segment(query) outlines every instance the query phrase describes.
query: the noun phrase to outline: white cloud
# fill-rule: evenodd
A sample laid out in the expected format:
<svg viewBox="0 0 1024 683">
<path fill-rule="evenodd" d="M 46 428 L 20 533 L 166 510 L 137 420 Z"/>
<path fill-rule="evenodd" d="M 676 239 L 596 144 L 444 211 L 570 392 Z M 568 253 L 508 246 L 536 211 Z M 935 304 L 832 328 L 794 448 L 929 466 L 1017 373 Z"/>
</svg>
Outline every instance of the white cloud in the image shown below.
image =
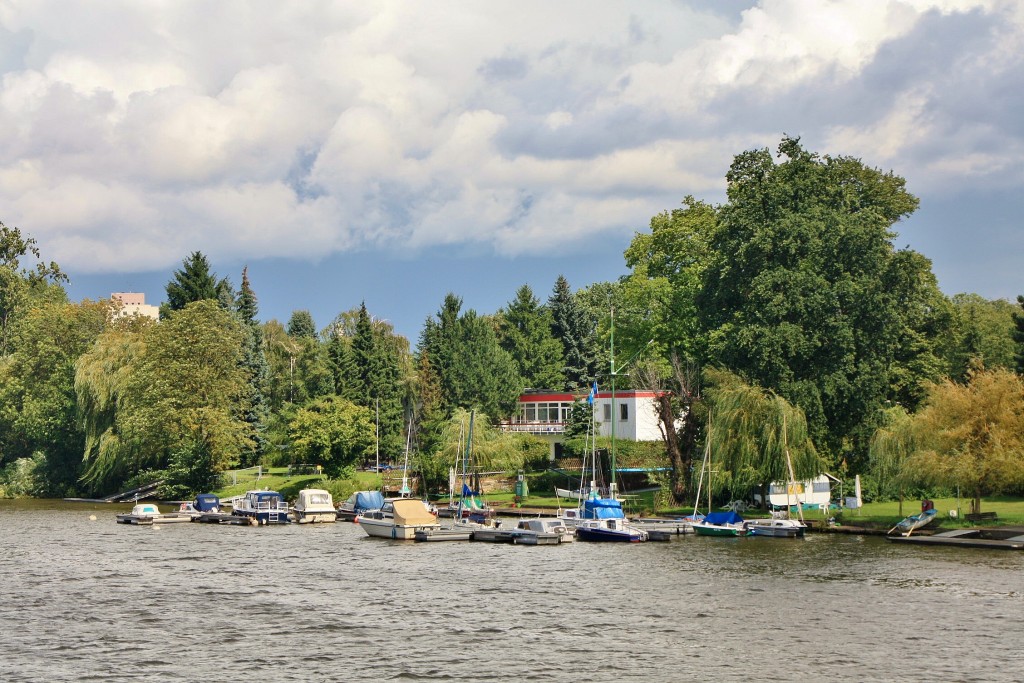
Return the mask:
<svg viewBox="0 0 1024 683">
<path fill-rule="evenodd" d="M 442 245 L 477 244 L 503 254 L 550 253 L 609 235 L 626 237 L 688 193 L 718 199 L 731 156 L 752 146 L 773 145 L 783 132 L 805 136 L 820 152 L 861 156 L 869 163 L 889 166 L 935 192 L 960 182 L 1020 177 L 1021 132 L 1012 117 L 962 112 L 955 91 L 971 89 L 973 99 L 1009 97 L 1020 83 L 1024 10 L 1008 0 L 931 2 L 905 0 L 802 2 L 764 0 L 732 18 L 703 3 L 404 3 L 297 5 L 266 3 L 102 3 L 87 6 L 17 0 L 0 5 L 0 29 L 21 38 L 25 48 L 0 59 L 0 218 L 35 236 L 64 267 L 86 271 L 167 267 L 197 247 L 228 259 L 269 255 L 317 256 L 372 245 L 406 249 Z M 914 60 L 933 30 L 947 30 L 942 48 L 949 66 L 928 70 Z M 907 69 L 919 69 L 919 81 L 900 78 Z"/>
</svg>

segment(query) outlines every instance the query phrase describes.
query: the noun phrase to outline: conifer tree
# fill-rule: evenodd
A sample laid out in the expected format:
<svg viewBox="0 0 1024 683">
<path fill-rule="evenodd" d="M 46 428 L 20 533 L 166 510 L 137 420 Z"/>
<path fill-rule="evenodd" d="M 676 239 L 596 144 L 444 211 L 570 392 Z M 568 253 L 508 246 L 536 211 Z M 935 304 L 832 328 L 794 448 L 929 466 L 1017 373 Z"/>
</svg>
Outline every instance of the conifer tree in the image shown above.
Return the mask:
<svg viewBox="0 0 1024 683">
<path fill-rule="evenodd" d="M 563 360 L 561 342 L 552 335 L 552 318 L 549 310 L 541 306 L 528 285 L 524 285 L 517 291 L 515 300 L 510 303 L 500 317 L 499 338 L 501 346 L 511 355 L 527 387 L 553 389 L 563 386 L 562 375 Z"/>
<path fill-rule="evenodd" d="M 248 377 L 248 398 L 242 418 L 248 427 L 250 438 L 253 444 L 252 450 L 243 455 L 243 465 L 254 465 L 266 451 L 268 443 L 264 435 L 269 408 L 264 389 L 269 373 L 269 367 L 266 356 L 263 331 L 256 318 L 258 311 L 258 300 L 252 289 L 245 266 L 242 273 L 242 283 L 235 305 L 236 312 L 242 323 L 246 333 L 244 354 L 240 362 Z"/>
<path fill-rule="evenodd" d="M 227 290 L 231 289 L 230 283 L 225 280 L 218 282 L 215 274 L 211 272 L 208 259 L 200 251 L 196 251 L 183 261 L 182 269 L 175 271 L 173 278 L 165 287 L 167 300 L 160 308 L 160 319 L 166 319 L 171 312 L 184 309 L 188 303 L 205 300 L 216 300 L 224 303 Z"/>
<path fill-rule="evenodd" d="M 287 326 L 287 333 L 292 337 L 296 339 L 303 338 L 316 339 L 317 336 L 315 323 L 311 314 L 308 310 L 297 310 L 292 313 Z"/>
<path fill-rule="evenodd" d="M 563 371 L 564 388 L 570 392 L 589 385 L 597 371 L 595 358 L 592 352 L 595 324 L 578 304 L 565 277 L 560 275 L 556 281 L 553 292 L 548 303 L 552 318 L 552 335 L 561 342 L 564 362 Z"/>
</svg>

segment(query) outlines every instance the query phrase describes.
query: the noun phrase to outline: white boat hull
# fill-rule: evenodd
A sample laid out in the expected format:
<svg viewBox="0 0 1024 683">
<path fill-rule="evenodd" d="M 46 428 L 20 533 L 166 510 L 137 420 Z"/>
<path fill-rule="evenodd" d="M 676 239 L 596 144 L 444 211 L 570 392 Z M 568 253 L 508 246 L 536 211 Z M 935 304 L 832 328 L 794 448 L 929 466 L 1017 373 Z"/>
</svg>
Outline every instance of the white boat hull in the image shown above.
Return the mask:
<svg viewBox="0 0 1024 683">
<path fill-rule="evenodd" d="M 328 511 L 303 511 L 295 510 L 294 514 L 297 522 L 301 524 L 310 523 L 334 523 L 337 519 L 337 511 L 332 509 Z"/>
</svg>

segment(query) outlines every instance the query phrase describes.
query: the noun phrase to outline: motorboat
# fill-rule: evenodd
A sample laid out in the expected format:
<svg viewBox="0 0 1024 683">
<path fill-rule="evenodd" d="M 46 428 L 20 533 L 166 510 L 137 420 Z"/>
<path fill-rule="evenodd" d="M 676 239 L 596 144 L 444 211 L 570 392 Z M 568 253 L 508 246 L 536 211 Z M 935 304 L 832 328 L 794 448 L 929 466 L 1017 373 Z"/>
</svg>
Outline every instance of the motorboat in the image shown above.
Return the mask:
<svg viewBox="0 0 1024 683">
<path fill-rule="evenodd" d="M 745 520 L 748 535 L 759 537 L 794 538 L 805 536 L 806 525 L 798 520 L 782 518 L 768 518 L 764 519 Z"/>
<path fill-rule="evenodd" d="M 599 498 L 593 497 L 585 501 L 581 513 L 581 518 L 577 522 L 575 528 L 576 536 L 580 541 L 619 542 L 643 542 L 649 540 L 649 535 L 647 531 L 629 523 L 622 509 L 621 501 L 613 498 Z"/>
<path fill-rule="evenodd" d="M 170 513 L 165 514 L 160 512 L 158 506 L 153 503 L 136 503 L 133 507 L 130 513 L 125 513 L 116 515 L 116 522 L 122 524 L 145 525 L 152 525 L 158 522 L 162 523 L 185 522 L 190 521 L 190 516 L 186 514 Z"/>
<path fill-rule="evenodd" d="M 747 529 L 741 516 L 734 511 L 726 511 L 722 512 L 708 512 L 703 521 L 691 523 L 691 525 L 695 533 L 703 536 L 734 537 L 746 535 Z"/>
<path fill-rule="evenodd" d="M 248 491 L 243 497 L 235 498 L 232 515 L 251 518 L 261 525 L 290 523 L 289 508 L 287 503 L 279 492 L 267 490 Z"/>
<path fill-rule="evenodd" d="M 418 530 L 441 528 L 436 518 L 424 505 L 423 501 L 413 498 L 402 498 L 386 502 L 380 509 L 366 512 L 355 519 L 369 536 L 405 540 L 413 540 Z"/>
<path fill-rule="evenodd" d="M 221 506 L 219 498 L 215 494 L 209 493 L 199 494 L 193 500 L 180 503 L 178 511 L 178 514 L 186 514 L 193 518 L 206 514 L 219 514 L 221 511 Z"/>
<path fill-rule="evenodd" d="M 575 541 L 575 531 L 567 527 L 561 520 L 550 518 L 521 519 L 514 530 L 515 536 L 512 543 L 528 545 L 553 545 Z"/>
<path fill-rule="evenodd" d="M 334 506 L 332 496 L 328 491 L 320 489 L 304 489 L 299 492 L 298 497 L 293 507 L 293 513 L 298 523 L 317 523 L 321 522 L 332 523 L 337 520 L 337 511 Z"/>
<path fill-rule="evenodd" d="M 677 535 L 690 534 L 694 533 L 692 523 L 702 521 L 705 515 L 697 513 L 672 518 L 666 517 L 655 517 L 639 518 L 631 520 L 634 525 L 649 532 L 656 532 L 671 535 Z"/>
<path fill-rule="evenodd" d="M 416 541 L 453 541 L 484 540 L 497 541 L 497 538 L 488 537 L 487 533 L 476 539 L 476 532 L 481 531 L 487 532 L 500 526 L 501 522 L 493 519 L 487 519 L 476 521 L 467 517 L 457 517 L 448 523 L 440 524 L 438 528 L 430 528 L 417 531 L 415 537 Z"/>
<path fill-rule="evenodd" d="M 378 510 L 384 505 L 385 501 L 381 492 L 373 490 L 357 491 L 350 495 L 348 499 L 340 504 L 337 509 L 337 519 L 345 521 L 355 521 L 358 516 L 372 510 Z"/>
</svg>

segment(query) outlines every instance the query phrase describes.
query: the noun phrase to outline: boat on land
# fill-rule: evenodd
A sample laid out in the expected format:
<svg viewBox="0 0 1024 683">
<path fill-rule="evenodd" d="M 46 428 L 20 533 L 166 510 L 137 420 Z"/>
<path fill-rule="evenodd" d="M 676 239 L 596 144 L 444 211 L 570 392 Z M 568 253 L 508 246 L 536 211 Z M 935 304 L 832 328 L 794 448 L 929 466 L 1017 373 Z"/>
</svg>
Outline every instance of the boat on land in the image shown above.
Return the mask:
<svg viewBox="0 0 1024 683">
<path fill-rule="evenodd" d="M 703 521 L 693 523 L 692 526 L 695 533 L 702 536 L 727 537 L 735 537 L 747 535 L 747 530 L 742 517 L 734 511 L 719 511 L 706 514 Z"/>
<path fill-rule="evenodd" d="M 910 515 L 899 522 L 889 531 L 891 532 L 897 529 L 903 534 L 908 536 L 914 531 L 927 526 L 937 520 L 937 512 L 933 507 L 914 515 Z"/>
<path fill-rule="evenodd" d="M 381 509 L 368 512 L 359 516 L 356 520 L 369 536 L 402 540 L 413 540 L 417 531 L 441 528 L 435 516 L 428 511 L 421 500 L 413 498 L 402 498 L 391 501 L 387 501 Z"/>
<path fill-rule="evenodd" d="M 132 507 L 131 513 L 116 514 L 116 522 L 122 524 L 145 525 L 152 525 L 156 523 L 165 523 L 184 522 L 191 521 L 191 516 L 187 514 L 169 513 L 165 514 L 160 512 L 158 506 L 153 503 L 138 503 Z"/>
<path fill-rule="evenodd" d="M 259 525 L 280 524 L 290 524 L 289 508 L 281 493 L 269 490 L 254 490 L 247 492 L 244 496 L 234 499 L 232 507 L 232 514 L 236 516 L 245 517 L 255 520 Z"/>
<path fill-rule="evenodd" d="M 337 511 L 334 506 L 332 496 L 328 491 L 320 489 L 304 489 L 299 492 L 298 497 L 293 507 L 293 513 L 298 523 L 334 523 L 337 518 Z"/>
<path fill-rule="evenodd" d="M 792 538 L 802 537 L 805 535 L 806 525 L 798 520 L 794 520 L 786 518 L 773 518 L 746 520 L 746 526 L 748 535 L 759 537 Z"/>
<path fill-rule="evenodd" d="M 378 510 L 383 507 L 385 500 L 382 493 L 379 491 L 366 490 L 368 491 L 357 491 L 350 495 L 348 499 L 340 504 L 337 509 L 337 519 L 345 521 L 355 521 L 358 516 L 372 510 Z"/>
</svg>

